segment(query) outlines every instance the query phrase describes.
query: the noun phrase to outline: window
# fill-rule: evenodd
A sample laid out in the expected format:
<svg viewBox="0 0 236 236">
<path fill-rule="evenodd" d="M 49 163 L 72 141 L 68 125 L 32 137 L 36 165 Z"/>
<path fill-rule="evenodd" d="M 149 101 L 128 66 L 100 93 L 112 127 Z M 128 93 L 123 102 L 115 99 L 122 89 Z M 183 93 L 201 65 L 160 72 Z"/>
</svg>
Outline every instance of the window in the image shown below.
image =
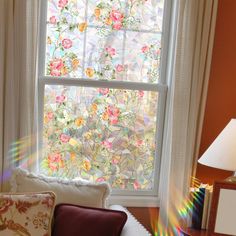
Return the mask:
<svg viewBox="0 0 236 236">
<path fill-rule="evenodd" d="M 39 81 L 40 126 L 43 131 L 41 135 L 42 157 L 39 162 L 39 171 L 47 175 L 71 178 L 80 177 L 96 182 L 109 181 L 115 195 L 140 196 L 157 196 L 160 156 L 166 93 L 165 73 L 166 55 L 168 39 L 167 30 L 163 34 L 162 25 L 168 25 L 168 12 L 163 10 L 168 0 L 112 0 L 44 0 L 42 4 L 42 15 Z"/>
</svg>

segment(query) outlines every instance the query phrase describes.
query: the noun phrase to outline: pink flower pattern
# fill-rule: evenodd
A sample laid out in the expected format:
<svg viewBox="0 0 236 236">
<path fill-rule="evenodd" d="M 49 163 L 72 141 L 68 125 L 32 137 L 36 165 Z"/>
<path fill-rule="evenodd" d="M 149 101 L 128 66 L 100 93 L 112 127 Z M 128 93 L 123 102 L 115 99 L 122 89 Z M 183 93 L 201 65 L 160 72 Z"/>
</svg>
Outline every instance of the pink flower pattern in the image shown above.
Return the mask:
<svg viewBox="0 0 236 236">
<path fill-rule="evenodd" d="M 69 136 L 65 134 L 61 134 L 60 137 L 61 142 L 66 143 L 70 140 L 70 136 Z"/>
<path fill-rule="evenodd" d="M 50 74 L 53 76 L 60 76 L 61 74 L 61 69 L 63 68 L 64 64 L 62 60 L 63 59 L 55 58 L 52 62 L 51 60 L 50 67 Z"/>
<path fill-rule="evenodd" d="M 102 142 L 102 146 L 103 144 L 105 148 L 110 149 L 112 148 L 112 143 L 110 141 L 106 140 Z"/>
<path fill-rule="evenodd" d="M 96 182 L 100 183 L 101 182 L 105 182 L 106 180 L 102 177 L 99 178 L 98 179 L 97 177 Z"/>
<path fill-rule="evenodd" d="M 58 95 L 60 96 L 56 96 L 56 103 L 63 103 L 65 101 L 66 97 L 63 95 Z"/>
<path fill-rule="evenodd" d="M 59 8 L 63 8 L 68 4 L 68 0 L 59 0 L 58 5 Z"/>
<path fill-rule="evenodd" d="M 47 113 L 47 118 L 50 120 L 52 120 L 54 116 L 54 113 L 50 111 L 50 112 Z"/>
<path fill-rule="evenodd" d="M 56 24 L 57 22 L 56 17 L 55 16 L 51 16 L 49 20 L 50 23 L 52 24 Z"/>
<path fill-rule="evenodd" d="M 112 10 L 110 16 L 112 20 L 112 21 L 117 22 L 121 22 L 124 18 L 124 16 L 120 11 L 116 10 Z"/>
<path fill-rule="evenodd" d="M 138 90 L 138 95 L 141 99 L 144 95 L 144 91 L 140 90 L 139 92 Z"/>
<path fill-rule="evenodd" d="M 138 190 L 140 188 L 140 184 L 138 183 L 139 182 L 135 180 L 133 184 L 135 190 Z"/>
<path fill-rule="evenodd" d="M 109 105 L 107 108 L 108 115 L 111 116 L 117 116 L 115 117 L 119 116 L 120 112 L 120 110 L 116 107 L 113 105 Z"/>
<path fill-rule="evenodd" d="M 116 52 L 115 48 L 113 48 L 109 46 L 109 47 L 106 48 L 107 53 L 111 56 L 113 56 L 117 53 Z"/>
<path fill-rule="evenodd" d="M 125 71 L 124 70 L 124 66 L 119 64 L 116 66 L 116 71 L 119 72 Z"/>
<path fill-rule="evenodd" d="M 98 90 L 101 95 L 107 95 L 109 92 L 109 88 L 99 88 Z"/>
<path fill-rule="evenodd" d="M 115 22 L 113 25 L 113 29 L 118 30 L 120 30 L 122 27 L 122 23 L 120 22 Z"/>
<path fill-rule="evenodd" d="M 72 41 L 69 39 L 63 39 L 62 42 L 62 46 L 66 49 L 68 49 L 72 47 Z"/>
<path fill-rule="evenodd" d="M 49 156 L 48 158 L 49 162 L 55 163 L 59 163 L 61 161 L 62 157 L 59 153 L 55 153 L 50 155 Z"/>
<path fill-rule="evenodd" d="M 143 46 L 141 50 L 142 50 L 143 53 L 146 53 L 149 49 L 149 47 L 147 46 Z"/>
</svg>

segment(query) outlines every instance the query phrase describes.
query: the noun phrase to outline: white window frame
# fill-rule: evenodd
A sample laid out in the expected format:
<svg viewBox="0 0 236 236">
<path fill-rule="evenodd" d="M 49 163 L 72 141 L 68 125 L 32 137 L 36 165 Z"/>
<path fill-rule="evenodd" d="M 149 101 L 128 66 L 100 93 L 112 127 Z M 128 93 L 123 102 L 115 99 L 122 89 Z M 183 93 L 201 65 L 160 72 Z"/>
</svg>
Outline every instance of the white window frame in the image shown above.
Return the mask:
<svg viewBox="0 0 236 236">
<path fill-rule="evenodd" d="M 152 207 L 159 206 L 159 199 L 158 195 L 161 163 L 161 155 L 164 125 L 167 91 L 168 87 L 167 82 L 167 65 L 168 59 L 171 53 L 169 52 L 170 44 L 170 37 L 171 33 L 170 31 L 171 17 L 173 15 L 173 0 L 165 0 L 162 36 L 161 43 L 162 47 L 161 54 L 161 63 L 160 67 L 159 80 L 157 84 L 151 83 L 115 81 L 110 81 L 89 79 L 69 78 L 57 77 L 57 78 L 45 75 L 46 38 L 47 22 L 47 0 L 43 0 L 41 1 L 39 42 L 38 73 L 38 115 L 39 113 L 38 122 L 38 150 L 42 150 L 43 142 L 43 127 L 44 105 L 44 89 L 46 85 L 62 85 L 84 87 L 98 87 L 103 88 L 124 89 L 133 90 L 154 91 L 158 92 L 157 116 L 156 139 L 157 139 L 156 146 L 159 155 L 155 154 L 154 163 L 154 188 L 151 190 L 140 190 L 136 191 L 124 190 L 113 190 L 109 199 L 109 204 L 121 204 L 125 206 L 143 206 Z M 39 172 L 39 158 L 36 167 Z"/>
</svg>

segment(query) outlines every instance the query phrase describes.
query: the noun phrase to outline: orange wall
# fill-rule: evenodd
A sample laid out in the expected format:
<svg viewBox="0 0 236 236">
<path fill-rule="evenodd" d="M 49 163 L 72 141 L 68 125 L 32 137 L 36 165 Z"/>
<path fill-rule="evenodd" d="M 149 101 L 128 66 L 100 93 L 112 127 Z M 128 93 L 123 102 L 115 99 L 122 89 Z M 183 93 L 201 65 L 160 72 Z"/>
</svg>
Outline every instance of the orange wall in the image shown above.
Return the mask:
<svg viewBox="0 0 236 236">
<path fill-rule="evenodd" d="M 203 153 L 230 120 L 232 118 L 236 118 L 236 0 L 219 0 L 218 11 L 216 26 L 214 45 L 208 92 L 205 114 L 202 135 L 200 149 L 200 157 Z M 204 166 L 199 164 L 197 170 L 197 177 L 203 182 L 213 183 L 214 180 L 221 180 L 231 175 L 233 172 L 224 171 Z"/>
</svg>

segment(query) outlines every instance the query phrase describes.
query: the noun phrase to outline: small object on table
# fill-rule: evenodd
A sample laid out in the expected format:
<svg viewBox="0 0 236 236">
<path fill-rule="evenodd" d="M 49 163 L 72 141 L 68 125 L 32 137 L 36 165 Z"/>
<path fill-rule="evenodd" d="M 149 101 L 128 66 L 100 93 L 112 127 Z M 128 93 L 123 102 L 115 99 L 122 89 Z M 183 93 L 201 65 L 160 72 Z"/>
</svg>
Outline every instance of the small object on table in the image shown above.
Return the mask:
<svg viewBox="0 0 236 236">
<path fill-rule="evenodd" d="M 194 193 L 193 205 L 192 220 L 192 228 L 200 230 L 202 225 L 203 210 L 204 206 L 205 190 L 205 188 L 199 188 L 197 192 Z"/>
</svg>

